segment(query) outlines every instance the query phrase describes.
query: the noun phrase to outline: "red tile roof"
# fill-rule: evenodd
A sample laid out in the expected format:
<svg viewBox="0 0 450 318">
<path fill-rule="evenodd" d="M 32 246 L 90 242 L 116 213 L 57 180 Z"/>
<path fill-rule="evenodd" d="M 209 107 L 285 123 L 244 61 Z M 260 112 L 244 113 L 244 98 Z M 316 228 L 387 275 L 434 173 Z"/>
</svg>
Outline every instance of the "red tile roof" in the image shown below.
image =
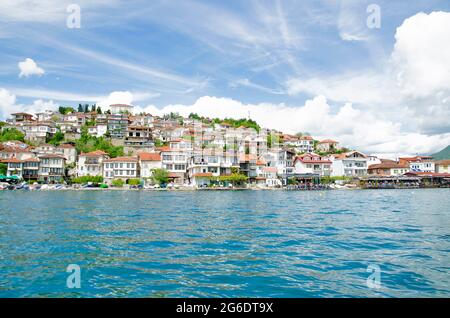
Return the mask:
<svg viewBox="0 0 450 318">
<path fill-rule="evenodd" d="M 325 139 L 327 140 L 320 141 L 319 144 L 330 143 L 337 143 L 339 142 L 329 139 Z"/>
<path fill-rule="evenodd" d="M 404 168 L 409 168 L 409 165 L 404 163 L 391 162 L 387 161 L 379 164 L 375 164 L 368 166 L 369 171 L 370 170 L 375 169 L 387 169 Z"/>
<path fill-rule="evenodd" d="M 140 160 L 145 161 L 161 161 L 161 157 L 160 153 L 139 153 L 138 155 L 140 159 Z"/>
<path fill-rule="evenodd" d="M 109 160 L 104 160 L 104 162 L 137 162 L 138 160 L 138 158 L 136 157 L 116 157 L 118 158 L 107 159 Z"/>
<path fill-rule="evenodd" d="M 108 156 L 108 153 L 105 152 L 101 150 L 95 150 L 97 151 L 93 151 L 88 153 L 81 153 L 80 156 L 91 157 L 95 157 Z"/>
</svg>

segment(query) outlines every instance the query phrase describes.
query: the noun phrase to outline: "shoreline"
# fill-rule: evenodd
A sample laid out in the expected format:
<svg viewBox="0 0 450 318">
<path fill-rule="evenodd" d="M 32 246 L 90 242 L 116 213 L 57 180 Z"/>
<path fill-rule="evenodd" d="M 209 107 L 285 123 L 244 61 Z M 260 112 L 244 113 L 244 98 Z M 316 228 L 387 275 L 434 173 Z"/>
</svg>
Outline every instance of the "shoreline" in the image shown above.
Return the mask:
<svg viewBox="0 0 450 318">
<path fill-rule="evenodd" d="M 88 192 L 93 191 L 97 192 L 98 191 L 106 192 L 111 191 L 119 191 L 126 192 L 130 191 L 151 192 L 187 192 L 220 191 L 278 191 L 301 192 L 312 192 L 335 191 L 367 190 L 409 190 L 432 189 L 450 189 L 450 188 L 446 187 L 431 187 L 409 188 L 373 188 L 351 187 L 334 188 L 322 189 L 297 189 L 275 188 L 247 188 L 225 189 L 201 189 L 191 188 L 185 187 L 187 188 L 171 189 L 138 189 L 116 188 L 109 188 L 105 189 L 101 188 L 62 188 L 58 189 L 54 188 L 40 189 L 4 189 L 0 190 L 0 192 L 5 191 L 41 192 L 50 191 L 84 191 Z"/>
</svg>

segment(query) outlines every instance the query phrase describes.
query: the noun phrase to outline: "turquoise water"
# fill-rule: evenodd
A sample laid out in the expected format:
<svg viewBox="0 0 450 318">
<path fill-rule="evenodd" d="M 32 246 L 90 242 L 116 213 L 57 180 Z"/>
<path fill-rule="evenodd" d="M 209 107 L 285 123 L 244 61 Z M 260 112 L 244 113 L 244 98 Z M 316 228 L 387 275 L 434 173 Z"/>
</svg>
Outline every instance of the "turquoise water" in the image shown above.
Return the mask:
<svg viewBox="0 0 450 318">
<path fill-rule="evenodd" d="M 70 192 L 62 191 L 34 192 L 0 191 L 0 297 L 99 297 L 416 297 L 450 297 L 450 189 L 432 189 L 427 190 L 366 190 L 310 192 L 266 191 L 208 192 L 130 192 L 114 191 Z M 66 285 L 66 266 L 77 263 L 81 269 L 81 289 L 69 289 Z M 368 275 L 367 267 L 372 264 L 380 267 L 380 289 L 369 288 L 366 283 Z"/>
</svg>

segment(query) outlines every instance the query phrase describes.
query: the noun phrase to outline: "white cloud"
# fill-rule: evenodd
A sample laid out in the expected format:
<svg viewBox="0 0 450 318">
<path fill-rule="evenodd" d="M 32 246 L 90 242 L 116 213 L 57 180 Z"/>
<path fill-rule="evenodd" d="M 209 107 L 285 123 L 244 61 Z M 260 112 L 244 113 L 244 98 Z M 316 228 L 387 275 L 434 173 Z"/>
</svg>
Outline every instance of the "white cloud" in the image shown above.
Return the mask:
<svg viewBox="0 0 450 318">
<path fill-rule="evenodd" d="M 450 12 L 433 12 L 429 14 L 419 13 L 405 20 L 401 26 L 397 28 L 395 37 L 396 41 L 391 60 L 397 76 L 397 82 L 405 95 L 413 97 L 425 97 L 442 90 L 450 92 Z"/>
<path fill-rule="evenodd" d="M 144 108 L 138 108 L 137 111 L 144 111 L 156 115 L 160 115 L 171 112 L 177 112 L 187 117 L 191 112 L 210 117 L 220 117 L 247 118 L 248 114 L 262 126 L 279 130 L 290 133 L 307 132 L 320 139 L 325 138 L 336 138 L 344 145 L 358 149 L 368 153 L 400 153 L 404 154 L 429 153 L 442 149 L 450 143 L 450 133 L 438 134 L 429 136 L 424 134 L 403 132 L 401 123 L 380 118 L 374 113 L 364 110 L 357 109 L 348 103 L 339 108 L 337 112 L 333 112 L 325 97 L 319 96 L 305 102 L 304 106 L 288 106 L 284 104 L 244 104 L 233 99 L 206 96 L 199 98 L 193 105 L 170 105 L 160 108 L 150 105 Z"/>
<path fill-rule="evenodd" d="M 47 109 L 51 109 L 55 110 L 59 106 L 51 100 L 46 101 L 41 99 L 35 101 L 31 104 L 27 105 L 23 104 L 18 104 L 17 101 L 16 96 L 4 88 L 0 88 L 0 119 L 7 119 L 11 113 L 19 112 L 23 112 L 32 113 L 41 112 Z"/>
<path fill-rule="evenodd" d="M 42 68 L 38 66 L 34 60 L 30 58 L 26 58 L 25 60 L 18 63 L 18 66 L 20 70 L 19 77 L 28 77 L 32 75 L 42 76 L 45 72 Z"/>
</svg>

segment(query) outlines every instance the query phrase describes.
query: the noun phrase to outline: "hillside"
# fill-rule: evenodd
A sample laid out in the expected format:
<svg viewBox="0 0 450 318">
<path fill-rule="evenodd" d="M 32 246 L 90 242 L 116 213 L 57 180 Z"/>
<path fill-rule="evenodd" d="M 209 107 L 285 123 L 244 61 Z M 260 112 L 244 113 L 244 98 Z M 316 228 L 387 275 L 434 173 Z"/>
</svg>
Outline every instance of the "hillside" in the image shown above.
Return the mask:
<svg viewBox="0 0 450 318">
<path fill-rule="evenodd" d="M 450 145 L 448 146 L 442 150 L 432 155 L 435 160 L 441 160 L 450 159 Z"/>
</svg>

